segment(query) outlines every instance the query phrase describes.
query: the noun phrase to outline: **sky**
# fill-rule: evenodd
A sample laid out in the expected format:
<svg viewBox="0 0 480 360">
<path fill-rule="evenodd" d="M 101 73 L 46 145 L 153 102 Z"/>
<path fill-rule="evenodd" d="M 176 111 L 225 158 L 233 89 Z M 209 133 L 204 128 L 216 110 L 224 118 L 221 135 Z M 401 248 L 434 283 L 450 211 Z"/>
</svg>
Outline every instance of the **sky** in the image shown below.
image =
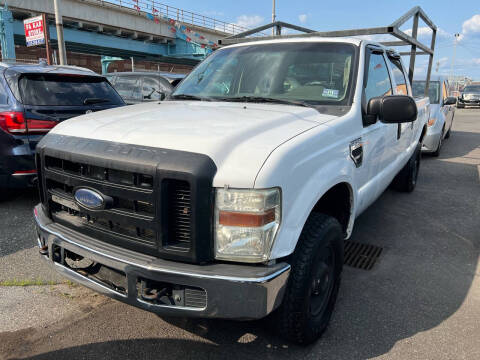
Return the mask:
<svg viewBox="0 0 480 360">
<path fill-rule="evenodd" d="M 283 21 L 303 26 L 314 30 L 323 31 L 383 26 L 387 26 L 414 6 L 420 5 L 426 13 L 438 28 L 433 72 L 444 75 L 466 76 L 480 81 L 480 0 L 464 0 L 456 2 L 443 0 L 426 0 L 408 1 L 380 0 L 344 1 L 300 0 L 294 1 L 276 0 L 276 7 L 277 19 Z M 255 27 L 271 22 L 272 10 L 272 0 L 242 0 L 238 1 L 218 0 L 180 0 L 174 1 L 162 0 L 163 3 L 225 21 L 234 23 L 247 27 Z M 431 33 L 427 31 L 426 25 L 420 22 L 419 39 L 422 43 L 430 44 Z M 419 56 L 417 62 L 416 71 L 420 73 L 426 70 L 428 56 Z M 453 70 L 451 65 L 454 55 L 455 33 L 459 34 Z M 408 31 L 412 23 L 408 23 L 401 29 Z M 404 64 L 408 65 L 408 58 L 403 58 Z"/>
</svg>

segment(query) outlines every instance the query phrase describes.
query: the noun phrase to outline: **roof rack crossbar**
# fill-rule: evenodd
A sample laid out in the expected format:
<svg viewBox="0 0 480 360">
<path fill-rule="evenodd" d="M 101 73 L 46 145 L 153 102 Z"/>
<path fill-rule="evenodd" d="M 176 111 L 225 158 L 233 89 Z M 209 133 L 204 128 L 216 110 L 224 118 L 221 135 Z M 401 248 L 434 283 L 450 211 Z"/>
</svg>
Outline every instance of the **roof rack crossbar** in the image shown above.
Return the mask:
<svg viewBox="0 0 480 360">
<path fill-rule="evenodd" d="M 276 34 L 280 35 L 280 28 L 286 28 L 306 33 L 314 33 L 315 31 L 310 29 L 291 24 L 280 21 L 277 21 L 249 30 L 236 34 L 229 36 L 219 40 L 219 44 L 223 44 L 225 45 L 233 39 L 232 43 L 237 43 L 239 39 L 241 39 L 254 34 L 259 33 L 265 30 L 272 28 L 276 29 Z M 260 38 L 264 39 L 267 37 L 262 37 Z"/>
<path fill-rule="evenodd" d="M 390 27 L 380 27 L 359 29 L 347 30 L 332 31 L 320 32 L 311 30 L 311 32 L 300 34 L 287 35 L 265 36 L 250 38 L 245 37 L 273 27 L 277 23 L 273 23 L 239 34 L 218 40 L 220 45 L 229 45 L 246 42 L 269 40 L 295 38 L 324 37 L 338 37 L 351 36 L 370 35 L 392 33 L 394 28 Z M 290 25 L 289 28 L 292 28 L 296 25 Z"/>
<path fill-rule="evenodd" d="M 318 37 L 340 37 L 389 34 L 400 40 L 398 41 L 387 41 L 380 43 L 387 47 L 396 46 L 411 46 L 410 52 L 401 52 L 400 55 L 410 55 L 409 72 L 409 79 L 411 84 L 413 77 L 416 55 L 429 55 L 429 60 L 425 93 L 427 96 L 429 86 L 431 70 L 432 69 L 437 27 L 426 14 L 421 7 L 417 6 L 411 9 L 396 20 L 390 26 L 380 27 L 366 28 L 321 32 L 315 31 L 279 21 L 268 24 L 234 35 L 218 40 L 219 45 L 229 45 L 247 42 L 267 40 L 299 38 Z M 432 30 L 432 36 L 430 46 L 422 43 L 417 39 L 419 18 Z M 413 23 L 411 36 L 399 28 L 405 23 L 413 17 Z M 251 35 L 257 34 L 269 28 L 274 28 L 277 35 L 267 36 L 247 37 Z M 287 28 L 302 32 L 302 34 L 285 35 L 281 35 L 281 28 Z M 417 52 L 417 48 L 421 50 Z"/>
<path fill-rule="evenodd" d="M 403 41 L 384 41 L 379 43 L 387 47 L 398 46 L 405 46 L 410 45 L 407 42 Z"/>
<path fill-rule="evenodd" d="M 421 7 L 417 6 L 411 9 L 391 24 L 391 26 L 395 27 L 399 27 L 406 23 L 410 18 L 418 14 L 423 21 L 433 30 L 437 30 L 437 28 L 435 24 L 429 18 L 426 14 Z"/>
<path fill-rule="evenodd" d="M 402 56 L 411 56 L 411 52 L 400 52 L 399 54 Z M 422 51 L 418 51 L 414 54 L 419 55 L 430 55 L 427 53 Z"/>
</svg>

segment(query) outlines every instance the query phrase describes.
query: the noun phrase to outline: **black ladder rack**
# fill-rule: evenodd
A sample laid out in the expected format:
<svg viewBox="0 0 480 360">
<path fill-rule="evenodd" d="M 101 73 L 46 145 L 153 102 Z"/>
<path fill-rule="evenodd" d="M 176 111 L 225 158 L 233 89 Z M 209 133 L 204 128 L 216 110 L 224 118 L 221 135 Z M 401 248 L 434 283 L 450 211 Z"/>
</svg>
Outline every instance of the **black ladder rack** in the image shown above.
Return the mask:
<svg viewBox="0 0 480 360">
<path fill-rule="evenodd" d="M 219 45 L 229 45 L 248 42 L 281 39 L 319 37 L 344 37 L 368 35 L 382 35 L 386 34 L 391 35 L 399 40 L 395 41 L 379 42 L 386 47 L 397 46 L 411 46 L 410 51 L 404 52 L 400 52 L 399 55 L 410 55 L 409 72 L 409 79 L 412 84 L 415 64 L 416 55 L 428 55 L 429 59 L 425 91 L 427 97 L 430 80 L 431 71 L 432 69 L 437 27 L 426 14 L 421 7 L 416 6 L 404 14 L 388 26 L 345 30 L 320 32 L 279 21 L 268 24 L 237 34 L 226 37 L 218 41 Z M 430 46 L 422 43 L 417 39 L 419 17 L 432 30 L 432 34 Z M 410 35 L 399 29 L 411 18 L 413 18 L 412 34 Z M 272 28 L 275 30 L 275 36 L 262 36 L 248 37 L 252 35 L 257 35 L 263 31 Z M 301 34 L 281 35 L 282 28 L 286 28 L 302 32 Z"/>
</svg>

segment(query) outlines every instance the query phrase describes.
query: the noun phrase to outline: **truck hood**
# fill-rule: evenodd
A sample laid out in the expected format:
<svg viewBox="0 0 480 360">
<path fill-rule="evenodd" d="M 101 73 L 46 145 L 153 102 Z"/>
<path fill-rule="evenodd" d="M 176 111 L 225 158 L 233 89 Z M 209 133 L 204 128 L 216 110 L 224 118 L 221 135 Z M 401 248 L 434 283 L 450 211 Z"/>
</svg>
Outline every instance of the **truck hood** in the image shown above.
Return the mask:
<svg viewBox="0 0 480 360">
<path fill-rule="evenodd" d="M 253 187 L 256 175 L 271 152 L 278 146 L 305 131 L 336 118 L 335 116 L 320 114 L 314 109 L 295 106 L 267 104 L 183 101 L 170 101 L 166 102 L 142 104 L 109 110 L 77 117 L 60 124 L 51 131 L 56 134 L 168 149 L 207 154 L 217 165 L 217 173 L 214 180 L 214 186 Z"/>
</svg>

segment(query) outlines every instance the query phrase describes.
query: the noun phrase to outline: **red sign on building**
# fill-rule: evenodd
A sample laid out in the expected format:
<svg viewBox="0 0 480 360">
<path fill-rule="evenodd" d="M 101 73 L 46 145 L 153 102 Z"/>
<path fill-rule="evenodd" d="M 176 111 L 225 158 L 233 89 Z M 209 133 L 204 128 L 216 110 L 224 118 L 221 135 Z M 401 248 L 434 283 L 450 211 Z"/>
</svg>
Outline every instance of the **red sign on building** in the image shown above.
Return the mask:
<svg viewBox="0 0 480 360">
<path fill-rule="evenodd" d="M 26 19 L 24 21 L 24 26 L 27 46 L 32 46 L 41 45 L 45 44 L 45 37 L 44 26 L 42 16 L 37 16 L 37 17 Z"/>
</svg>

